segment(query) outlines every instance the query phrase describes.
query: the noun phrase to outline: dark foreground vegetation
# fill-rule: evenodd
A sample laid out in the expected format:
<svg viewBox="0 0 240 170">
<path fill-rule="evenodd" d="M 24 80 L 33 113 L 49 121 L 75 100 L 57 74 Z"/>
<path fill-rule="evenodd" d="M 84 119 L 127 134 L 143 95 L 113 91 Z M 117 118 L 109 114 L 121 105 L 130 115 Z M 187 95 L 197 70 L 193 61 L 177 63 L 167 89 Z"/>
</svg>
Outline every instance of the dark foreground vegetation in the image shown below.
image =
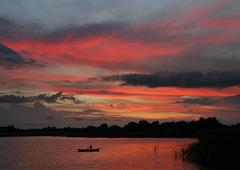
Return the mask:
<svg viewBox="0 0 240 170">
<path fill-rule="evenodd" d="M 199 134 L 199 142 L 191 145 L 186 150 L 182 150 L 183 159 L 189 161 L 196 163 L 205 169 L 220 170 L 240 170 L 240 122 L 239 124 L 229 127 L 220 128 L 204 131 Z"/>
<path fill-rule="evenodd" d="M 116 125 L 108 126 L 107 124 L 103 124 L 98 127 L 90 126 L 83 128 L 76 128 L 66 127 L 64 128 L 48 127 L 40 129 L 19 129 L 12 126 L 4 127 L 0 127 L 0 136 L 4 137 L 5 136 L 58 136 L 81 137 L 176 137 L 182 138 L 186 137 L 190 138 L 197 138 L 201 132 L 210 129 L 214 129 L 224 127 L 215 117 L 211 118 L 206 118 L 208 119 L 201 118 L 197 121 L 186 122 L 186 121 L 160 123 L 157 121 L 150 123 L 144 120 L 139 121 L 138 123 L 134 122 L 129 123 L 123 127 L 120 127 Z"/>
</svg>

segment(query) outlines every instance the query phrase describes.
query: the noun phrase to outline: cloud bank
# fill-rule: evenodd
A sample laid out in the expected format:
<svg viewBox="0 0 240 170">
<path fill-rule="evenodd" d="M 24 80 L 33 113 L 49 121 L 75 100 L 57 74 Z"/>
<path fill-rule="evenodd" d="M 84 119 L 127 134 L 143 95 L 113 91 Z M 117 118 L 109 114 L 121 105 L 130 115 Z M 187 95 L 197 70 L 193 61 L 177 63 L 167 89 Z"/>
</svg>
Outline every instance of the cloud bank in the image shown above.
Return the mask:
<svg viewBox="0 0 240 170">
<path fill-rule="evenodd" d="M 176 103 L 193 104 L 205 105 L 209 105 L 224 104 L 222 105 L 230 104 L 234 105 L 239 106 L 240 102 L 240 94 L 237 95 L 224 97 L 220 99 L 216 100 L 208 98 L 189 98 L 182 101 L 178 101 L 174 103 L 176 104 Z"/>
<path fill-rule="evenodd" d="M 52 94 L 54 95 L 41 94 L 37 96 L 33 96 L 27 97 L 23 96 L 7 95 L 0 96 L 0 103 L 29 103 L 42 101 L 48 103 L 58 103 L 62 101 L 68 100 L 74 102 L 76 104 L 81 104 L 82 102 L 72 95 L 65 95 L 61 93 L 63 92 L 58 92 L 60 93 Z"/>
<path fill-rule="evenodd" d="M 224 88 L 234 86 L 239 86 L 240 84 L 240 70 L 235 70 L 237 71 L 213 71 L 205 73 L 204 73 L 197 71 L 179 73 L 171 72 L 158 72 L 151 74 L 131 74 L 115 75 L 102 77 L 101 79 L 105 81 L 121 81 L 125 82 L 120 85 L 123 86 L 145 86 L 150 88 L 165 87 L 173 87 L 196 88 Z"/>
</svg>

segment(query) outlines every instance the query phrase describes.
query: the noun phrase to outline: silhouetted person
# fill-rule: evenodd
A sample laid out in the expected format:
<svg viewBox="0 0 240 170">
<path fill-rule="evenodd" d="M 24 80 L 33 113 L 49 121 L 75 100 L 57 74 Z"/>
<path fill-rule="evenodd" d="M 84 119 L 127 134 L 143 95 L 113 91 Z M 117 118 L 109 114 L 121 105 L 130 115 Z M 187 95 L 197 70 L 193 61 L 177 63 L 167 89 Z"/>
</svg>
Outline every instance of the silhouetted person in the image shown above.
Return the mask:
<svg viewBox="0 0 240 170">
<path fill-rule="evenodd" d="M 91 151 L 92 149 L 92 145 L 91 144 L 89 148 L 90 148 Z"/>
</svg>

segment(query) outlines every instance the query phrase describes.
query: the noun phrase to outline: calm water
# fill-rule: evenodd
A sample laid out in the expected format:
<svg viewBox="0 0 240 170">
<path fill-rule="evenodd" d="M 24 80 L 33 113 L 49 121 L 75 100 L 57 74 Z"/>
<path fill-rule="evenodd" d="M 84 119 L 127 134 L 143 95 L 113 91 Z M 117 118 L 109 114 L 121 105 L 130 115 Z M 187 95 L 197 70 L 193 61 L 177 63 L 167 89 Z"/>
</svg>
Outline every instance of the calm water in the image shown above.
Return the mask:
<svg viewBox="0 0 240 170">
<path fill-rule="evenodd" d="M 173 150 L 177 150 L 187 146 L 192 143 L 197 141 L 194 139 L 185 139 L 163 138 L 122 138 L 118 139 L 106 138 L 76 138 L 54 137 L 11 137 L 9 138 L 5 137 L 0 139 L 0 169 L 19 169 L 23 170 L 28 169 L 116 169 L 163 169 L 186 170 L 193 170 L 198 168 L 192 164 L 183 161 L 179 159 L 175 159 L 172 154 Z M 94 147 L 101 147 L 100 152 L 85 153 L 77 152 L 77 148 L 85 148 L 90 145 L 91 143 Z M 154 148 L 156 147 L 156 154 Z"/>
</svg>

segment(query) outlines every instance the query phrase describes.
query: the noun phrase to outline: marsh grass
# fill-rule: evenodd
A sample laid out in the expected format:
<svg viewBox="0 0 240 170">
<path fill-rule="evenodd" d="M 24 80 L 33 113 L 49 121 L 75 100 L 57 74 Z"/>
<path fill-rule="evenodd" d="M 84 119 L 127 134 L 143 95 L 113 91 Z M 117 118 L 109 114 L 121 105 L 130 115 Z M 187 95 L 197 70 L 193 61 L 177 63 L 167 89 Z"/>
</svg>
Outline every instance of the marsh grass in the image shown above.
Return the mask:
<svg viewBox="0 0 240 170">
<path fill-rule="evenodd" d="M 229 127 L 227 128 L 223 128 L 211 130 L 206 131 L 201 133 L 199 138 L 199 142 L 195 143 L 191 145 L 187 148 L 180 151 L 181 158 L 185 161 L 190 161 L 197 164 L 201 167 L 205 167 L 202 169 L 225 170 L 239 170 L 240 168 L 240 128 L 238 127 Z"/>
</svg>

